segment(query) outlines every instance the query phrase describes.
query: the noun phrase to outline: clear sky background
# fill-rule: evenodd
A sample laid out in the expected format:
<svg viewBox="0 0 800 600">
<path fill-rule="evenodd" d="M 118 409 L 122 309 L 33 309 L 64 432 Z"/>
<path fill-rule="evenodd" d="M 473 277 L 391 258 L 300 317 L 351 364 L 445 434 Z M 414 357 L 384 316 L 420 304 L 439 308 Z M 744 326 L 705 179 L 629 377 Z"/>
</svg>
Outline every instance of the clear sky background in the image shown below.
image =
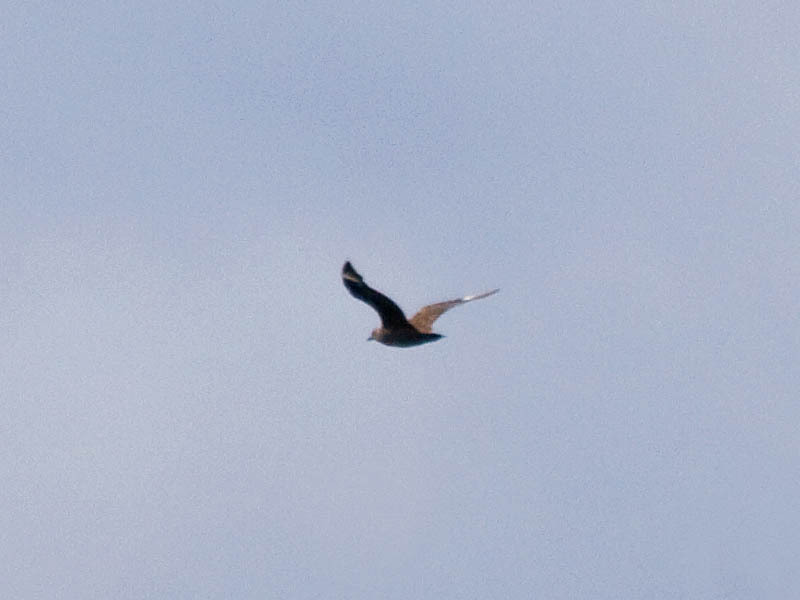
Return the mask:
<svg viewBox="0 0 800 600">
<path fill-rule="evenodd" d="M 786 599 L 800 597 L 800 42 L 800 10 L 794 3 L 614 3 L 406 3 L 7 3 L 0 18 L 0 249 L 0 397 L 0 597 L 17 599 L 264 598 Z M 436 323 L 445 339 L 416 349 L 393 349 L 365 341 L 378 315 L 346 294 L 339 277 L 345 259 L 410 313 L 425 303 L 501 287 L 497 296 L 453 310 Z"/>
</svg>

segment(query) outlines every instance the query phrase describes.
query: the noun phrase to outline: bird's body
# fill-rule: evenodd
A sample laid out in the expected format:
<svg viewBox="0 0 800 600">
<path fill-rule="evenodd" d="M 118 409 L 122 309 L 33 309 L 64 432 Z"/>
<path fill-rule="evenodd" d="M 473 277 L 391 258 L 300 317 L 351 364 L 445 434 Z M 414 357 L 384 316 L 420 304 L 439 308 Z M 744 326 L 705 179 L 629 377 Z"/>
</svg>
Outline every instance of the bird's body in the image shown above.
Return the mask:
<svg viewBox="0 0 800 600">
<path fill-rule="evenodd" d="M 382 326 L 374 329 L 369 339 L 377 341 L 387 346 L 406 347 L 414 346 L 438 340 L 444 336 L 431 332 L 431 326 L 436 319 L 452 307 L 474 300 L 484 298 L 497 292 L 497 289 L 481 294 L 429 305 L 422 308 L 409 320 L 398 306 L 388 297 L 368 286 L 348 261 L 343 265 L 342 276 L 344 285 L 354 297 L 372 306 L 381 317 Z"/>
<path fill-rule="evenodd" d="M 426 333 L 417 331 L 412 325 L 408 327 L 389 329 L 382 327 L 374 329 L 370 336 L 369 340 L 374 340 L 386 345 L 400 347 L 409 347 L 435 341 L 444 336 L 434 333 Z"/>
</svg>

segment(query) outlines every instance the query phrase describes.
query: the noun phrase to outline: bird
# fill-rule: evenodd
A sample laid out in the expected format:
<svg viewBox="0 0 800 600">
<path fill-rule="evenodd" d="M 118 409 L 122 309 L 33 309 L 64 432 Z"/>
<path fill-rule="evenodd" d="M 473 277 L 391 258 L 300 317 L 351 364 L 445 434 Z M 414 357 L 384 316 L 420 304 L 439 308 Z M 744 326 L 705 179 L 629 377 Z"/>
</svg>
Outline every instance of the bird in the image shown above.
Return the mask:
<svg viewBox="0 0 800 600">
<path fill-rule="evenodd" d="M 411 319 L 407 319 L 397 304 L 382 293 L 368 286 L 348 260 L 342 267 L 342 281 L 351 295 L 369 305 L 378 312 L 381 319 L 381 326 L 373 330 L 367 341 L 377 341 L 387 346 L 402 347 L 410 347 L 436 341 L 445 336 L 432 332 L 431 328 L 434 321 L 451 308 L 464 303 L 484 298 L 497 293 L 499 288 L 481 294 L 471 295 L 456 299 L 428 305 L 421 308 Z"/>
</svg>

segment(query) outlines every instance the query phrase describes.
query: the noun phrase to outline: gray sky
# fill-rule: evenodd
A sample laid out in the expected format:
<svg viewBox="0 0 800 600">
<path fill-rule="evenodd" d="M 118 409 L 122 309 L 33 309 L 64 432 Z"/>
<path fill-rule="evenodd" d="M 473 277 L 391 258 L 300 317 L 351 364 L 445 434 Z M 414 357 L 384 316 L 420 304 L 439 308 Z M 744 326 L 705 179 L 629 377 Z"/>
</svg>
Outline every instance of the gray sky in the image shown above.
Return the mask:
<svg viewBox="0 0 800 600">
<path fill-rule="evenodd" d="M 2 405 L 0 444 L 0 595 L 7 598 L 370 598 L 727 599 L 800 597 L 800 366 L 800 76 L 798 71 L 800 10 L 790 3 L 509 3 L 487 7 L 423 3 L 322 5 L 227 3 L 10 3 L 0 20 L 0 106 Z M 338 276 L 344 259 L 409 312 L 428 302 L 500 287 L 499 295 L 456 309 L 436 323 L 445 340 L 404 351 L 364 342 L 378 320 L 373 310 L 349 297 Z"/>
</svg>

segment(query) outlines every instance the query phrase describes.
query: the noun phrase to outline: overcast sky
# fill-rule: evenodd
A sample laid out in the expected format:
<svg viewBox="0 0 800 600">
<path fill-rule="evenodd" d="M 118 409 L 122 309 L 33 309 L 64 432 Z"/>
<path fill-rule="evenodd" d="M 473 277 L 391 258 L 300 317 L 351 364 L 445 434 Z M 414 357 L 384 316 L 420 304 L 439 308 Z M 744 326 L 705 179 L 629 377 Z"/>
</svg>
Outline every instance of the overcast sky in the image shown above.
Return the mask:
<svg viewBox="0 0 800 600">
<path fill-rule="evenodd" d="M 23 599 L 367 599 L 534 598 L 751 599 L 800 597 L 800 69 L 800 9 L 791 3 L 497 3 L 493 6 L 417 3 L 48 3 L 10 2 L 0 18 L 0 333 L 0 597 Z M 451 311 L 435 324 L 445 339 L 409 350 L 365 343 L 378 315 L 346 293 L 339 272 L 345 259 L 410 313 L 424 304 L 499 287 L 499 295 Z"/>
</svg>

